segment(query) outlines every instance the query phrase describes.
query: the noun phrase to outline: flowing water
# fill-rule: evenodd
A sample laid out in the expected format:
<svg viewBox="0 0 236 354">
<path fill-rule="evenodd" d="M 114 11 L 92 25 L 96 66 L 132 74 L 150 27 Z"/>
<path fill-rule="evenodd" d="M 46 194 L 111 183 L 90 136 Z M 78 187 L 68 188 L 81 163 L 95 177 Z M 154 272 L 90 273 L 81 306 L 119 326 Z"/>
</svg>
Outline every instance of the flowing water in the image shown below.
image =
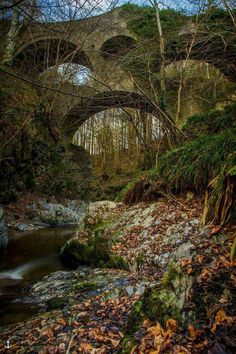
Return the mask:
<svg viewBox="0 0 236 354">
<path fill-rule="evenodd" d="M 76 230 L 76 227 L 61 227 L 55 228 L 44 229 L 13 236 L 10 240 L 8 247 L 0 258 L 0 325 L 4 325 L 17 322 L 29 318 L 38 310 L 36 305 L 24 303 L 22 300 L 27 294 L 30 285 L 40 280 L 44 276 L 55 271 L 65 269 L 60 261 L 59 256 L 60 249 L 67 240 L 72 237 Z"/>
</svg>

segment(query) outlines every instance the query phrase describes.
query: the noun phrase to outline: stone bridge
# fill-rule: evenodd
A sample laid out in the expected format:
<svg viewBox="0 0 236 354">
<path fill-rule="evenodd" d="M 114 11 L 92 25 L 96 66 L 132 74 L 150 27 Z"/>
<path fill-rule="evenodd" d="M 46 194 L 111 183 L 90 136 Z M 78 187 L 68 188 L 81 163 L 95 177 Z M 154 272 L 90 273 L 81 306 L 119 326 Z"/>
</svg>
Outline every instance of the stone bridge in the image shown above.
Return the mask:
<svg viewBox="0 0 236 354">
<path fill-rule="evenodd" d="M 122 69 L 118 63 L 118 59 L 132 49 L 136 42 L 134 36 L 130 33 L 128 29 L 120 7 L 108 13 L 85 19 L 71 21 L 51 23 L 35 24 L 30 25 L 22 35 L 19 42 L 16 52 L 13 65 L 32 78 L 36 79 L 38 75 L 51 67 L 66 63 L 75 63 L 90 69 L 93 79 L 92 87 L 96 87 L 97 91 L 111 89 L 124 89 L 132 90 L 133 85 L 127 74 Z"/>
<path fill-rule="evenodd" d="M 91 116 L 101 111 L 112 107 L 133 108 L 145 110 L 154 114 L 154 106 L 143 96 L 136 93 L 131 79 L 127 72 L 119 65 L 119 59 L 136 46 L 136 38 L 129 30 L 121 8 L 117 8 L 108 13 L 90 18 L 72 21 L 40 24 L 36 23 L 31 24 L 21 35 L 15 55 L 13 65 L 33 80 L 37 80 L 40 73 L 47 72 L 48 68 L 54 67 L 64 63 L 73 63 L 81 65 L 91 70 L 92 78 L 86 85 L 77 87 L 70 84 L 63 84 L 63 90 L 69 92 L 70 96 L 58 94 L 54 102 L 54 114 L 70 136 L 77 130 L 78 126 Z M 202 32 L 195 36 L 194 45 L 192 45 L 193 29 L 189 30 L 184 30 L 177 34 L 173 34 L 173 38 L 166 44 L 166 65 L 184 59 L 188 54 L 188 47 L 192 47 L 189 59 L 208 62 L 216 67 L 231 81 L 236 81 L 236 38 L 234 34 L 234 40 L 226 41 L 219 35 L 212 35 Z M 157 54 L 157 71 L 159 64 L 159 59 Z"/>
</svg>

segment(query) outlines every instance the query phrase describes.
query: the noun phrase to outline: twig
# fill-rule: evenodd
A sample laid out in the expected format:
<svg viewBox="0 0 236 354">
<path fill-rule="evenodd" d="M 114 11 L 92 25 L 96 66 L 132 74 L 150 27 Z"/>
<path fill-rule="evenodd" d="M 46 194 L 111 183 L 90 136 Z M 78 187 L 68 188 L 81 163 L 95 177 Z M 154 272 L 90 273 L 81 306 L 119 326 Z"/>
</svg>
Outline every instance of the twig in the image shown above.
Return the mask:
<svg viewBox="0 0 236 354">
<path fill-rule="evenodd" d="M 67 349 L 66 354 L 69 354 L 70 352 L 71 347 L 73 339 L 75 338 L 76 334 L 76 332 L 71 338 Z"/>
</svg>

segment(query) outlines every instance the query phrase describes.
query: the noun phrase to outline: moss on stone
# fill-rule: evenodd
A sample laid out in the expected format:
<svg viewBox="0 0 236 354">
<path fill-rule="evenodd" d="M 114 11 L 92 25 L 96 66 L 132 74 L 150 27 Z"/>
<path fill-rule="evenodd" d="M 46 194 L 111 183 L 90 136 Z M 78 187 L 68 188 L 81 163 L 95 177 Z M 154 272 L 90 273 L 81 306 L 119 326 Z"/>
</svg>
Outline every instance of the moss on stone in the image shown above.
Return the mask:
<svg viewBox="0 0 236 354">
<path fill-rule="evenodd" d="M 122 340 L 121 344 L 121 348 L 119 352 L 119 354 L 130 354 L 133 348 L 135 347 L 136 343 L 136 342 L 132 336 L 125 336 Z"/>
<path fill-rule="evenodd" d="M 142 310 L 146 318 L 150 319 L 152 321 L 159 321 L 163 326 L 168 318 L 173 318 L 179 321 L 181 320 L 181 315 L 179 310 L 175 304 L 176 295 L 167 287 L 166 289 L 159 287 L 151 288 L 146 290 L 143 297 L 142 306 Z"/>
<path fill-rule="evenodd" d="M 142 323 L 146 318 L 154 322 L 159 322 L 163 327 L 167 319 L 172 318 L 176 319 L 181 325 L 184 321 L 181 311 L 181 303 L 178 303 L 177 299 L 176 290 L 176 286 L 181 293 L 182 289 L 183 291 L 181 282 L 182 274 L 174 262 L 169 265 L 168 270 L 161 283 L 154 287 L 150 287 L 145 289 L 144 293 L 140 299 L 136 302 L 132 309 L 127 322 L 126 329 L 126 334 L 130 336 L 134 334 L 139 328 Z"/>
<path fill-rule="evenodd" d="M 92 290 L 96 288 L 97 284 L 95 282 L 91 281 L 81 281 L 74 285 L 74 290 L 78 291 L 79 292 L 83 292 Z"/>
<path fill-rule="evenodd" d="M 168 271 L 165 274 L 162 280 L 162 286 L 164 287 L 171 286 L 174 281 L 176 278 L 181 276 L 180 270 L 177 266 L 176 263 L 172 262 L 173 263 L 170 263 L 168 267 Z"/>
<path fill-rule="evenodd" d="M 129 270 L 129 266 L 127 262 L 123 256 L 115 255 L 111 254 L 108 262 L 105 266 L 108 268 L 116 268 L 120 269 Z"/>
<path fill-rule="evenodd" d="M 131 335 L 133 335 L 139 328 L 141 324 L 145 317 L 144 313 L 143 312 L 143 300 L 141 299 L 142 300 L 138 300 L 134 305 L 128 318 L 126 326 L 126 334 Z"/>
<path fill-rule="evenodd" d="M 47 310 L 48 311 L 49 311 L 57 309 L 61 309 L 65 307 L 67 305 L 68 301 L 68 300 L 63 297 L 54 297 L 50 299 L 46 302 Z"/>
<path fill-rule="evenodd" d="M 110 253 L 108 245 L 108 240 L 100 236 L 95 237 L 93 236 L 89 238 L 88 243 L 82 243 L 78 238 L 74 238 L 68 241 L 64 246 L 61 252 L 61 258 L 64 263 L 68 266 L 72 267 L 76 267 L 80 265 L 102 266 L 110 260 L 109 252 Z"/>
</svg>

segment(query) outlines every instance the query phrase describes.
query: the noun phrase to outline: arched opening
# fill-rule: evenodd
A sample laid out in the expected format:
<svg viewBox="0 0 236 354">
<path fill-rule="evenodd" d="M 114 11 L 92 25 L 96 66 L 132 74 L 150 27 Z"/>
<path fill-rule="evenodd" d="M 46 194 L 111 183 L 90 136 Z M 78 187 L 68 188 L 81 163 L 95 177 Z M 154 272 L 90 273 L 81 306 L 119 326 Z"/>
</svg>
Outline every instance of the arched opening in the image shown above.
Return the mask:
<svg viewBox="0 0 236 354">
<path fill-rule="evenodd" d="M 39 74 L 51 67 L 58 67 L 63 64 L 67 63 L 72 64 L 76 64 L 87 68 L 93 71 L 92 65 L 88 57 L 84 51 L 80 49 L 73 43 L 69 41 L 62 39 L 41 39 L 33 42 L 27 45 L 18 52 L 14 59 L 13 65 L 17 67 L 21 71 L 26 73 L 26 74 L 30 73 L 34 76 Z"/>
<path fill-rule="evenodd" d="M 121 35 L 119 35 L 111 38 L 104 42 L 100 49 L 100 53 L 101 52 L 104 59 L 116 59 L 125 55 L 131 50 L 135 47 L 135 43 L 136 43 L 135 39 L 129 36 Z"/>
<path fill-rule="evenodd" d="M 115 199 L 124 187 L 133 177 L 136 171 L 152 167 L 155 163 L 155 159 L 157 147 L 163 136 L 162 124 L 158 118 L 149 113 L 132 108 L 116 108 L 107 109 L 99 112 L 90 117 L 79 127 L 72 140 L 73 144 L 83 148 L 89 153 L 92 164 L 93 177 L 90 184 L 91 196 L 92 200 L 103 199 Z"/>
<path fill-rule="evenodd" d="M 44 83 L 65 84 L 69 84 L 75 86 L 83 86 L 87 84 L 91 78 L 92 72 L 89 68 L 79 64 L 73 63 L 62 63 L 64 64 L 57 65 L 50 67 L 42 73 L 39 76 L 40 79 L 44 81 Z"/>
<path fill-rule="evenodd" d="M 167 92 L 166 97 L 166 101 L 169 105 L 172 116 L 174 116 L 179 108 L 179 118 L 177 122 L 179 126 L 183 125 L 188 117 L 195 114 L 207 112 L 216 107 L 218 103 L 228 99 L 229 100 L 236 88 L 235 84 L 226 77 L 219 68 L 205 61 L 189 59 L 187 60 L 175 60 L 174 62 L 168 63 L 165 67 L 165 76 Z"/>
<path fill-rule="evenodd" d="M 122 91 L 110 91 L 108 92 L 102 92 L 95 95 L 91 97 L 84 97 L 64 115 L 63 120 L 63 127 L 64 131 L 67 136 L 72 138 L 80 126 L 87 120 L 92 116 L 100 112 L 105 111 L 112 108 L 129 108 L 139 110 L 146 113 L 150 113 L 157 116 L 156 108 L 147 98 L 140 94 L 134 92 Z"/>
<path fill-rule="evenodd" d="M 211 36 L 210 36 L 203 32 L 199 32 L 196 36 L 193 43 L 192 35 L 182 35 L 172 40 L 167 44 L 166 51 L 166 62 L 170 63 L 187 59 L 200 61 L 208 63 L 214 66 L 231 81 L 236 81 L 236 55 L 235 36 L 230 34 L 226 42 L 221 35 L 217 33 Z M 158 59 L 157 62 L 161 62 Z"/>
</svg>

